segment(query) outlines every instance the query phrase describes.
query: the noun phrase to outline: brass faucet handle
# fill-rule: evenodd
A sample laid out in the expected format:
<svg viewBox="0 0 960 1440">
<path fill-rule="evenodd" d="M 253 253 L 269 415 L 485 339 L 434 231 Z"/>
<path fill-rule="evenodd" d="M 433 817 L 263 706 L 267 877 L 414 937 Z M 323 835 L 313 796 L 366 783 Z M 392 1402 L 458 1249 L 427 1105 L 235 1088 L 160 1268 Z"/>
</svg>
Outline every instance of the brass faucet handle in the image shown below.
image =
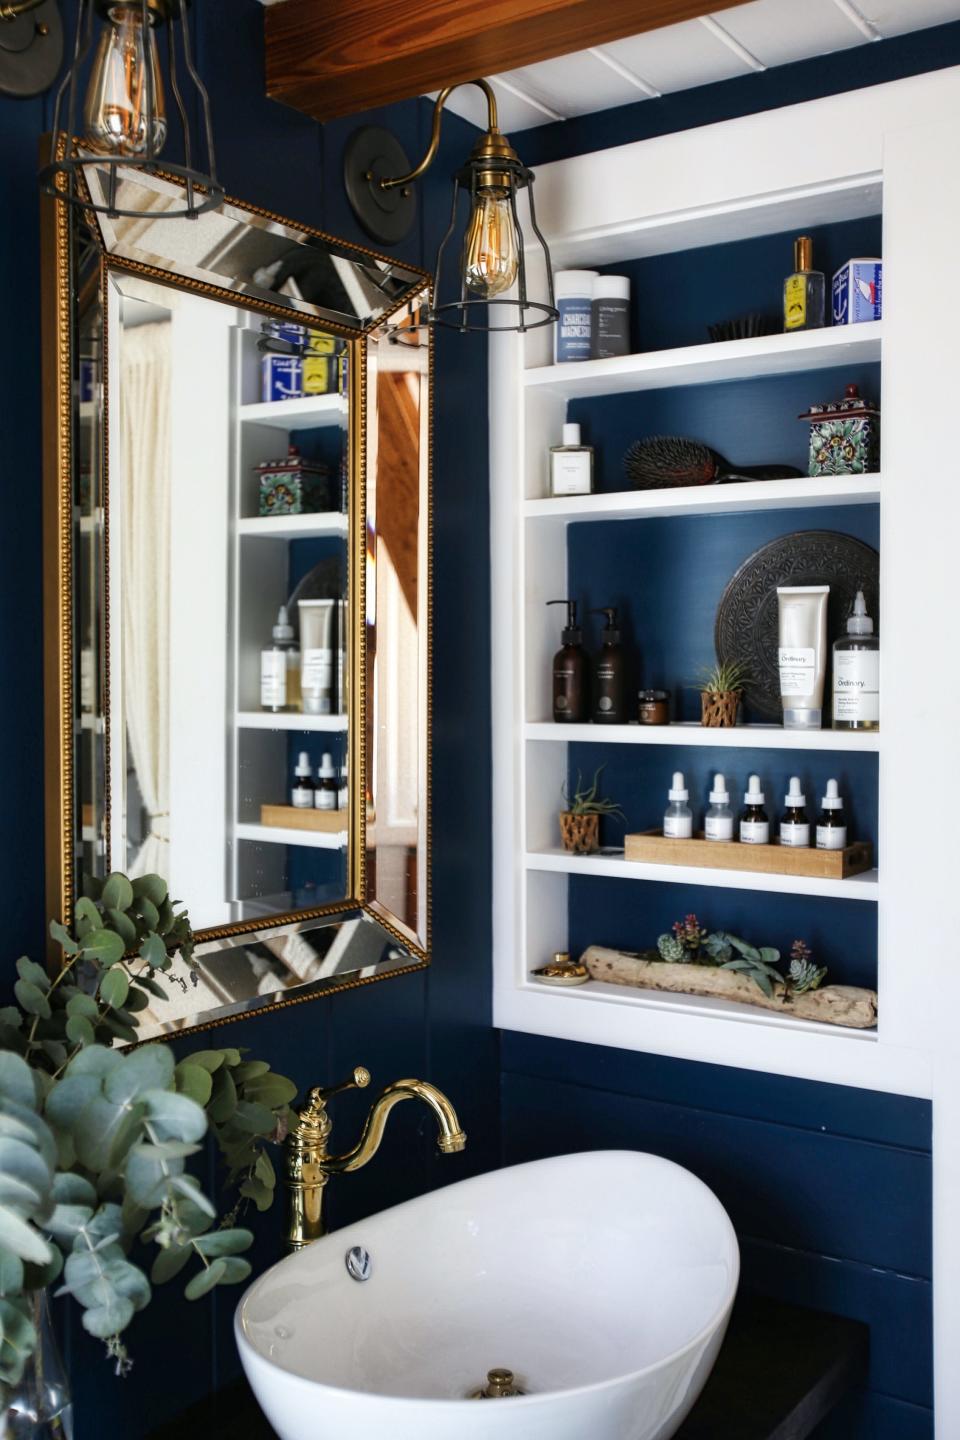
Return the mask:
<svg viewBox="0 0 960 1440">
<path fill-rule="evenodd" d="M 354 1088 L 362 1089 L 368 1087 L 371 1081 L 370 1072 L 363 1066 L 354 1067 L 351 1077 L 334 1087 L 316 1087 L 310 1094 L 311 1104 L 324 1105 L 335 1095 Z"/>
</svg>

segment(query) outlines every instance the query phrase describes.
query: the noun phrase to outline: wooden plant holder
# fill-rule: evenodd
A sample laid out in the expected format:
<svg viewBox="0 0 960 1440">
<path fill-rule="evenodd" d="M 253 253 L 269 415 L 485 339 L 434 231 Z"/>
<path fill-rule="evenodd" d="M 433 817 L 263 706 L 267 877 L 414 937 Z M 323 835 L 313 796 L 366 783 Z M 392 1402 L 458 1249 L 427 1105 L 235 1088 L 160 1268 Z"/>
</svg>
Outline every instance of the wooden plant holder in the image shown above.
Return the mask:
<svg viewBox="0 0 960 1440">
<path fill-rule="evenodd" d="M 773 997 L 768 997 L 753 980 L 739 973 L 718 967 L 647 960 L 639 956 L 599 946 L 590 946 L 580 958 L 594 980 L 616 985 L 664 992 L 681 993 L 744 1004 L 800 1020 L 864 1029 L 876 1027 L 878 998 L 874 990 L 832 984 L 803 994 L 788 994 L 783 984 L 775 984 Z"/>
<path fill-rule="evenodd" d="M 825 879 L 843 879 L 872 869 L 872 846 L 867 842 L 857 842 L 839 850 L 791 847 L 778 844 L 761 845 L 730 842 L 707 841 L 701 834 L 690 840 L 668 839 L 658 830 L 626 835 L 625 858 L 632 861 L 764 873 L 774 873 Z"/>
<path fill-rule="evenodd" d="M 328 833 L 336 833 L 348 830 L 348 815 L 346 811 L 336 810 L 322 810 L 264 803 L 261 807 L 261 824 L 269 827 Z"/>
<path fill-rule="evenodd" d="M 567 851 L 577 854 L 591 854 L 599 848 L 599 814 L 595 813 L 578 814 L 570 812 L 561 812 L 559 816 L 562 842 Z"/>
<path fill-rule="evenodd" d="M 741 699 L 741 691 L 701 691 L 702 716 L 701 725 L 705 727 L 720 728 L 733 728 L 736 724 L 738 711 Z"/>
</svg>

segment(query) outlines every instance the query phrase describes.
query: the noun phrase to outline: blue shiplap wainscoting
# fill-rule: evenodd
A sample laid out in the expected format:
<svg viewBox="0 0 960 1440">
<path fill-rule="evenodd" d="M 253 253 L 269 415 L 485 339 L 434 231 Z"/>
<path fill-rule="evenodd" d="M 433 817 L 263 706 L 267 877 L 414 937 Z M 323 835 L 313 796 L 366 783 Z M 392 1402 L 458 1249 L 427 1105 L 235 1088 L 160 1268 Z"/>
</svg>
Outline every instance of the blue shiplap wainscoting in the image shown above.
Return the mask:
<svg viewBox="0 0 960 1440">
<path fill-rule="evenodd" d="M 929 1104 L 922 1101 L 531 1036 L 506 1033 L 502 1043 L 503 1157 L 507 1164 L 583 1148 L 635 1148 L 660 1154 L 689 1168 L 716 1192 L 737 1228 L 743 1263 L 742 1283 L 766 1295 L 864 1321 L 871 1327 L 870 1395 L 847 1408 L 842 1426 L 824 1428 L 823 1440 L 928 1440 L 931 1435 L 931 1124 Z"/>
</svg>

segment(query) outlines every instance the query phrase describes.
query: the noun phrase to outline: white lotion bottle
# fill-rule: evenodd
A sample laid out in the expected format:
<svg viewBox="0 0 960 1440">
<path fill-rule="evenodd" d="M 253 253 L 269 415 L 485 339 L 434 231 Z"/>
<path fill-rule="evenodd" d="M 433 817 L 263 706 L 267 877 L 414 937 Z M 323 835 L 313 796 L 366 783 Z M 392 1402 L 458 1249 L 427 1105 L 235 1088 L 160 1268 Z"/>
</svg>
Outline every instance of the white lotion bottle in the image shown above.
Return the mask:
<svg viewBox="0 0 960 1440">
<path fill-rule="evenodd" d="M 802 791 L 800 777 L 794 776 L 790 778 L 788 794 L 784 798 L 784 814 L 781 819 L 779 830 L 780 843 L 784 846 L 803 848 L 810 846 L 810 827 L 805 810 L 806 798 Z"/>
<path fill-rule="evenodd" d="M 867 613 L 863 591 L 857 591 L 853 610 L 846 623 L 846 635 L 835 641 L 833 648 L 833 695 L 832 726 L 839 730 L 875 730 L 879 728 L 879 683 L 880 649 L 879 636 L 874 633 L 874 621 Z"/>
<path fill-rule="evenodd" d="M 682 839 L 692 838 L 693 828 L 692 812 L 688 803 L 689 795 L 682 772 L 674 772 L 672 785 L 668 793 L 668 802 L 663 821 L 663 833 L 665 838 Z"/>
<path fill-rule="evenodd" d="M 740 821 L 739 836 L 741 843 L 754 844 L 769 844 L 770 836 L 769 820 L 764 809 L 765 795 L 762 789 L 759 776 L 754 774 L 749 777 L 747 790 L 744 795 L 745 809 Z"/>
<path fill-rule="evenodd" d="M 709 794 L 710 805 L 705 814 L 704 825 L 705 839 L 709 841 L 732 842 L 734 838 L 734 818 L 724 775 L 717 772 L 714 777 L 713 787 Z"/>
</svg>

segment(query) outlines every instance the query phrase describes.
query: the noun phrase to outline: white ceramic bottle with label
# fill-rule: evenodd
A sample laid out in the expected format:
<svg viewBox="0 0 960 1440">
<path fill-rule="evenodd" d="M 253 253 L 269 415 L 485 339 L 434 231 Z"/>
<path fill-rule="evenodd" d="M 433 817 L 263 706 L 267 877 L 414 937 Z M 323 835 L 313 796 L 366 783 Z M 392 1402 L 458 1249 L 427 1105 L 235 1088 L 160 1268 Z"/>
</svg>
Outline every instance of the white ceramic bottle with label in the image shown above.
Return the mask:
<svg viewBox="0 0 960 1440">
<path fill-rule="evenodd" d="M 665 838 L 680 839 L 692 839 L 693 827 L 692 812 L 688 803 L 689 795 L 683 772 L 674 772 L 671 788 L 668 793 L 668 802 L 663 821 L 663 833 Z"/>
<path fill-rule="evenodd" d="M 709 841 L 732 842 L 734 838 L 734 818 L 724 775 L 717 773 L 714 777 L 713 787 L 709 795 L 710 804 L 705 814 L 704 823 L 704 838 Z"/>
<path fill-rule="evenodd" d="M 806 812 L 806 797 L 802 791 L 799 777 L 793 775 L 789 782 L 789 790 L 784 799 L 784 813 L 780 821 L 779 836 L 781 845 L 792 847 L 805 848 L 810 846 L 810 827 Z"/>
<path fill-rule="evenodd" d="M 299 674 L 300 656 L 295 644 L 293 628 L 289 623 L 286 606 L 281 606 L 272 633 L 272 645 L 261 652 L 260 676 L 261 680 L 261 709 L 273 712 L 299 709 L 300 693 Z"/>
<path fill-rule="evenodd" d="M 847 829 L 842 798 L 839 794 L 837 779 L 828 779 L 827 790 L 822 800 L 822 810 L 816 829 L 816 849 L 845 849 L 847 842 Z"/>
<path fill-rule="evenodd" d="M 832 727 L 841 730 L 875 730 L 879 728 L 879 683 L 880 649 L 879 636 L 874 633 L 874 621 L 867 613 L 864 593 L 858 590 L 853 610 L 846 623 L 847 634 L 835 642 L 833 648 L 833 702 Z"/>
<path fill-rule="evenodd" d="M 581 426 L 576 423 L 564 423 L 562 430 L 562 445 L 551 447 L 549 454 L 549 496 L 588 495 L 593 491 L 593 462 L 594 452 L 592 447 L 581 444 Z"/>
<path fill-rule="evenodd" d="M 769 844 L 770 832 L 769 820 L 764 808 L 766 796 L 761 788 L 760 777 L 754 774 L 749 777 L 748 787 L 744 797 L 745 809 L 740 821 L 739 834 L 741 843 L 756 844 Z"/>
</svg>

